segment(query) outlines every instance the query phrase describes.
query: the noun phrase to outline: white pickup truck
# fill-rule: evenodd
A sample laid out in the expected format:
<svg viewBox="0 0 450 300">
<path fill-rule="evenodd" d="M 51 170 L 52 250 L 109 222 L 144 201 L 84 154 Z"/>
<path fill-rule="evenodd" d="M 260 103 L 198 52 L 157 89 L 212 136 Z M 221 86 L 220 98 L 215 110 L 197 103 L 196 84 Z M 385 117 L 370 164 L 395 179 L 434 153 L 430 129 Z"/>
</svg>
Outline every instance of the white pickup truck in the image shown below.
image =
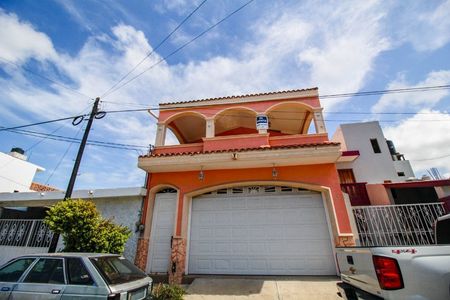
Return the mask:
<svg viewBox="0 0 450 300">
<path fill-rule="evenodd" d="M 351 300 L 356 299 L 391 299 L 400 300 L 404 299 L 425 300 L 450 300 L 450 214 L 438 219 L 435 228 L 437 244 L 424 246 L 401 246 L 379 247 L 358 247 L 336 248 L 336 255 L 342 282 L 337 283 L 338 295 L 345 299 Z"/>
</svg>

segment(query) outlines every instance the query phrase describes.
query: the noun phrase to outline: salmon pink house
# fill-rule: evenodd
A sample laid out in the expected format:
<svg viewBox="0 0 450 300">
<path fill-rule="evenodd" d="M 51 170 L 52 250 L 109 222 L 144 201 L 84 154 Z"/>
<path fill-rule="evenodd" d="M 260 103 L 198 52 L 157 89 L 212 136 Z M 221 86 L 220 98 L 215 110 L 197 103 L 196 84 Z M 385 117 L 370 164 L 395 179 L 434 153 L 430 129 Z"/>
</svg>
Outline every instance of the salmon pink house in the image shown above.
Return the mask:
<svg viewBox="0 0 450 300">
<path fill-rule="evenodd" d="M 208 274 L 255 275 L 333 275 L 337 273 L 334 252 L 335 246 L 353 243 L 353 236 L 347 211 L 348 207 L 341 191 L 336 163 L 341 157 L 340 144 L 329 140 L 324 121 L 317 88 L 160 104 L 155 147 L 148 155 L 139 157 L 138 167 L 148 172 L 147 193 L 142 218 L 144 229 L 138 243 L 136 264 L 151 274 L 168 274 L 171 282 L 181 282 L 183 275 Z M 178 138 L 178 145 L 165 145 L 168 129 Z"/>
</svg>

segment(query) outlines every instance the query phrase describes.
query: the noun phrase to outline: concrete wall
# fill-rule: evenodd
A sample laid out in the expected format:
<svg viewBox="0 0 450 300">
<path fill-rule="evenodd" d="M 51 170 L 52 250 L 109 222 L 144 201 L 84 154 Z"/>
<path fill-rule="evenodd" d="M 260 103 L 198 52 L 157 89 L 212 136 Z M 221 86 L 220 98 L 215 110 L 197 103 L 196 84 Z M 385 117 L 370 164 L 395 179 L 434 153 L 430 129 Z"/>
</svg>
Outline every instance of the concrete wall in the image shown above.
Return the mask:
<svg viewBox="0 0 450 300">
<path fill-rule="evenodd" d="M 135 232 L 136 224 L 139 220 L 142 201 L 142 197 L 132 197 L 128 198 L 122 198 L 100 199 L 95 199 L 95 203 L 104 218 L 113 218 L 114 223 L 126 226 L 130 229 L 132 233 L 126 244 L 125 251 L 123 255 L 133 263 L 135 257 L 138 237 L 139 237 L 139 232 Z"/>
<path fill-rule="evenodd" d="M 33 179 L 37 170 L 41 170 L 43 169 L 29 162 L 16 158 L 4 153 L 0 153 L 0 166 L 2 166 L 0 173 L 3 177 L 0 177 L 0 192 L 6 192 L 10 193 L 16 191 L 22 192 L 26 192 L 30 191 L 30 187 Z"/>
<path fill-rule="evenodd" d="M 24 247 L 4 246 L 0 246 L 0 266 L 12 259 L 18 256 L 32 254 L 43 253 L 47 253 L 48 249 L 46 248 L 34 247 Z"/>
<path fill-rule="evenodd" d="M 369 198 L 371 205 L 388 205 L 392 204 L 387 190 L 384 186 L 383 184 L 368 184 L 367 183 L 366 188 Z"/>
<path fill-rule="evenodd" d="M 386 180 L 390 180 L 395 182 L 404 180 L 404 178 L 398 176 L 384 136 L 380 126 L 378 122 L 369 122 L 365 123 L 344 124 L 339 127 L 345 140 L 346 150 L 359 150 L 360 155 L 355 161 L 347 163 L 338 163 L 336 168 L 341 169 L 352 168 L 357 182 L 378 183 L 382 183 Z M 377 139 L 381 153 L 374 153 L 370 139 Z M 340 133 L 336 135 L 336 139 L 341 138 Z M 333 136 L 333 142 L 335 137 Z"/>
<path fill-rule="evenodd" d="M 73 191 L 74 198 L 81 198 L 87 200 L 92 200 L 104 218 L 112 218 L 114 222 L 128 227 L 132 233 L 126 244 L 125 249 L 124 256 L 133 262 L 135 257 L 138 237 L 139 233 L 135 232 L 136 224 L 140 219 L 142 200 L 147 190 L 140 188 L 124 188 L 120 189 L 112 189 L 85 191 Z M 21 207 L 44 206 L 51 206 L 61 199 L 61 192 L 46 192 L 43 196 L 39 193 L 36 192 L 32 193 L 8 193 L 0 194 L 0 206 L 8 207 L 9 206 Z M 15 247 L 0 246 L 0 258 L 4 260 L 10 259 L 11 257 L 3 259 L 6 254 L 16 256 L 33 253 L 46 253 L 48 248 L 37 248 Z M 58 243 L 57 250 L 61 250 L 63 247 L 62 238 Z"/>
<path fill-rule="evenodd" d="M 400 160 L 398 161 L 393 161 L 394 165 L 394 167 L 397 173 L 400 172 L 404 172 L 405 176 L 399 176 L 400 179 L 401 177 L 404 181 L 405 180 L 411 177 L 415 177 L 415 175 L 412 169 L 410 162 L 407 160 Z"/>
</svg>

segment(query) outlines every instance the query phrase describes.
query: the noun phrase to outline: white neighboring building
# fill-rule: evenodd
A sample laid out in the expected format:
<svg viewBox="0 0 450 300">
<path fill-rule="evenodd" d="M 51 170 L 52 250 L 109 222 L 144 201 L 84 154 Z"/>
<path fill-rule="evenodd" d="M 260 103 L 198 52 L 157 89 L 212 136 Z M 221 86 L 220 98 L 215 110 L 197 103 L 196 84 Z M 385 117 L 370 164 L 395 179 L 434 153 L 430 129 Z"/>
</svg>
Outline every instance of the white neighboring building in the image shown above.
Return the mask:
<svg viewBox="0 0 450 300">
<path fill-rule="evenodd" d="M 42 223 L 43 215 L 39 217 L 27 217 L 28 210 L 23 211 L 21 219 L 2 218 L 1 211 L 1 207 L 14 207 L 29 208 L 48 207 L 63 199 L 65 191 L 50 191 L 48 192 L 4 193 L 0 193 L 0 266 L 11 258 L 32 253 L 47 253 L 51 238 L 50 233 Z M 130 187 L 128 188 L 100 189 L 86 190 L 74 190 L 72 197 L 74 199 L 80 199 L 89 200 L 94 202 L 98 210 L 104 218 L 111 218 L 114 223 L 123 225 L 130 229 L 131 235 L 125 246 L 124 256 L 134 262 L 139 232 L 135 230 L 140 222 L 143 200 L 147 193 L 147 189 L 140 187 Z M 57 250 L 63 247 L 62 238 L 58 244 Z M 21 230 L 22 225 L 25 230 Z M 13 239 L 8 239 L 9 235 Z"/>
<path fill-rule="evenodd" d="M 19 148 L 13 148 L 9 154 L 7 154 L 0 152 L 0 193 L 23 192 L 28 192 L 32 191 L 30 188 L 34 177 L 37 172 L 43 171 L 46 169 L 27 161 L 27 158 L 24 154 L 23 150 Z"/>
<path fill-rule="evenodd" d="M 346 124 L 340 125 L 333 136 L 332 141 L 341 143 L 341 148 L 343 152 L 348 151 L 359 151 L 359 157 L 352 161 L 337 163 L 337 170 L 348 170 L 349 173 L 353 172 L 354 181 L 359 182 L 365 182 L 371 184 L 387 182 L 403 182 L 412 177 L 415 177 L 409 161 L 405 160 L 402 154 L 397 153 L 391 141 L 386 140 L 378 121 L 371 122 Z M 339 171 L 340 175 L 343 172 Z"/>
</svg>

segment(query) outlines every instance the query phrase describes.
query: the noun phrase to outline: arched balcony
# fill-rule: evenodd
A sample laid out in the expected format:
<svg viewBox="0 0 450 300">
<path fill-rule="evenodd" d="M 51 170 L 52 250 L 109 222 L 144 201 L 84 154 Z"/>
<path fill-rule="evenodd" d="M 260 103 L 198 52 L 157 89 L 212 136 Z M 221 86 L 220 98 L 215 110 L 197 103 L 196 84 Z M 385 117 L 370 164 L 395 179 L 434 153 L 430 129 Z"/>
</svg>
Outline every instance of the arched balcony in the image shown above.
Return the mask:
<svg viewBox="0 0 450 300">
<path fill-rule="evenodd" d="M 252 134 L 258 133 L 255 122 L 257 113 L 253 110 L 243 107 L 237 107 L 224 110 L 215 115 L 214 120 L 215 136 L 227 136 L 231 135 Z"/>
</svg>

